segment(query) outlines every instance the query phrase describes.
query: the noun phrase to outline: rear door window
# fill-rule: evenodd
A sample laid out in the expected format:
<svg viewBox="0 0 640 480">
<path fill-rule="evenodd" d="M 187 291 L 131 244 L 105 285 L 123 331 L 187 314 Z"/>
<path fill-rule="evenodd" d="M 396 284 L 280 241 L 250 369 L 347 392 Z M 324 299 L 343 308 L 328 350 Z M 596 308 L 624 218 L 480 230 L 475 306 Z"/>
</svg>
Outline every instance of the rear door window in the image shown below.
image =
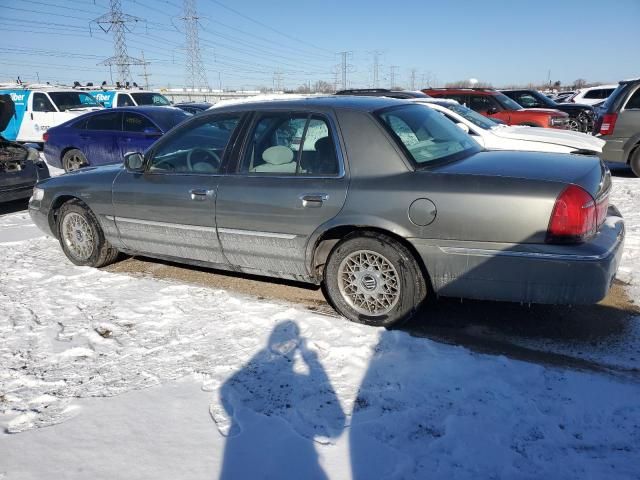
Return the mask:
<svg viewBox="0 0 640 480">
<path fill-rule="evenodd" d="M 638 87 L 634 93 L 632 95 L 627 103 L 625 107 L 626 110 L 633 109 L 640 109 L 640 87 Z"/>
<path fill-rule="evenodd" d="M 240 173 L 251 174 L 304 175 L 338 175 L 339 169 L 335 146 L 327 121 L 323 117 L 305 114 L 269 113 L 261 116 L 256 122 L 247 144 L 241 164 Z"/>
<path fill-rule="evenodd" d="M 117 131 L 121 131 L 122 127 L 122 115 L 118 112 L 110 112 L 108 113 L 103 113 L 92 116 L 88 119 L 85 128 L 88 130 Z"/>
<path fill-rule="evenodd" d="M 123 113 L 123 130 L 127 132 L 134 132 L 141 133 L 148 129 L 159 130 L 149 119 L 142 115 L 128 112 Z"/>
</svg>

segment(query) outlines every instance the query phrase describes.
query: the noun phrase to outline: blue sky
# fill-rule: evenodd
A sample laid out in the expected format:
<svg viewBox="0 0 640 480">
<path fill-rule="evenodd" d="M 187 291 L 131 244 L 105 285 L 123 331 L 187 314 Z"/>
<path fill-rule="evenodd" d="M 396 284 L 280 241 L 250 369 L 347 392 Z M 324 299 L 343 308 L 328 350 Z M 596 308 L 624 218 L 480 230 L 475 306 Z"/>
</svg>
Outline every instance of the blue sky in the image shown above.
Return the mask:
<svg viewBox="0 0 640 480">
<path fill-rule="evenodd" d="M 640 0 L 590 1 L 585 0 L 527 1 L 485 0 L 481 2 L 408 0 L 378 8 L 376 2 L 324 0 L 320 2 L 282 0 L 197 0 L 201 23 L 202 54 L 209 82 L 213 87 L 248 88 L 273 85 L 274 72 L 281 72 L 285 87 L 294 88 L 308 81 L 324 80 L 333 84 L 339 57 L 336 52 L 349 51 L 349 86 L 356 87 L 372 86 L 374 50 L 380 52 L 379 86 L 389 86 L 390 66 L 395 66 L 396 83 L 408 88 L 411 83 L 411 70 L 415 70 L 415 88 L 473 77 L 500 86 L 545 82 L 550 69 L 551 79 L 569 83 L 578 78 L 608 83 L 640 74 L 637 47 L 640 43 Z M 90 22 L 108 10 L 109 0 L 0 0 L 0 35 L 0 82 L 15 79 L 67 82 L 109 80 L 109 68 L 96 64 L 113 54 L 112 38 Z M 152 86 L 182 86 L 185 82 L 184 35 L 180 20 L 182 0 L 122 0 L 124 11 L 141 19 L 127 35 L 128 54 L 139 57 L 144 53 Z M 132 67 L 133 79 L 142 83 L 142 68 Z"/>
</svg>

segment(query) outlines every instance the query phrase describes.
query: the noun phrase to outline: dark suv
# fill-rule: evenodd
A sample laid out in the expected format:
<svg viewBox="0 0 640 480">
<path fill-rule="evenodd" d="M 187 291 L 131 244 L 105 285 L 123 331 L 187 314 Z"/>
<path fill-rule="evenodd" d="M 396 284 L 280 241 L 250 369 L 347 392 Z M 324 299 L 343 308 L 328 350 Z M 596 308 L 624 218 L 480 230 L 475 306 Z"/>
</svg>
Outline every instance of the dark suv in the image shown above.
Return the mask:
<svg viewBox="0 0 640 480">
<path fill-rule="evenodd" d="M 473 110 L 492 119 L 498 119 L 510 125 L 522 125 L 546 128 L 567 129 L 568 114 L 555 109 L 525 108 L 502 93 L 490 88 L 432 88 L 422 90 L 422 92 L 432 97 L 453 99 Z"/>
<path fill-rule="evenodd" d="M 601 154 L 601 158 L 606 161 L 624 163 L 629 165 L 636 176 L 640 176 L 640 77 L 636 79 L 621 81 L 619 85 L 602 106 L 596 110 L 596 118 L 594 128 L 594 134 L 599 135 L 606 143 Z"/>
<path fill-rule="evenodd" d="M 429 96 L 419 91 L 399 90 L 393 90 L 378 88 L 374 89 L 347 89 L 336 92 L 336 95 L 344 95 L 367 96 L 381 96 L 401 99 L 424 98 Z"/>
<path fill-rule="evenodd" d="M 592 106 L 580 104 L 566 103 L 559 104 L 537 90 L 529 89 L 521 89 L 517 90 L 501 90 L 501 92 L 525 108 L 550 108 L 564 112 L 569 115 L 568 125 L 568 129 L 575 131 L 586 133 L 591 133 L 593 128 L 594 110 Z"/>
</svg>

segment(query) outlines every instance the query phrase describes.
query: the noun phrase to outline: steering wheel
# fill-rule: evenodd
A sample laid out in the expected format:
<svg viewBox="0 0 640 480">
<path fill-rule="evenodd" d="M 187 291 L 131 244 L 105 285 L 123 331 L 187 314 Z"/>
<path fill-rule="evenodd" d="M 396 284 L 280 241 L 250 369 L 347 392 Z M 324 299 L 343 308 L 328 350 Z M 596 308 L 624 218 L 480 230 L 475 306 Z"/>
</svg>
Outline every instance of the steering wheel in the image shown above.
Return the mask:
<svg viewBox="0 0 640 480">
<path fill-rule="evenodd" d="M 219 169 L 221 162 L 219 155 L 214 151 L 210 150 L 200 147 L 195 147 L 188 152 L 186 158 L 186 162 L 188 171 L 193 171 L 193 163 L 195 163 L 203 161 L 212 164 L 216 169 Z M 195 158 L 193 155 L 197 153 L 198 154 Z M 213 162 L 207 160 L 212 158 Z"/>
</svg>

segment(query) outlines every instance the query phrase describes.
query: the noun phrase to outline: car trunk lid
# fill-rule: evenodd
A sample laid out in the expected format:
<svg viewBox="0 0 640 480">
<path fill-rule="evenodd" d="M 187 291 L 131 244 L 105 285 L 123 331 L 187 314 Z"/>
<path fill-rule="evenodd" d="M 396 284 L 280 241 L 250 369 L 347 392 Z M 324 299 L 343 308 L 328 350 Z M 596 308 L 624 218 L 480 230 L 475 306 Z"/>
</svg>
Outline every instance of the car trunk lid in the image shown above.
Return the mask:
<svg viewBox="0 0 640 480">
<path fill-rule="evenodd" d="M 611 180 L 609 170 L 597 157 L 589 156 L 532 152 L 498 151 L 484 151 L 471 156 L 463 160 L 442 165 L 432 170 L 439 173 L 510 177 L 577 185 L 584 189 L 598 202 L 602 201 L 604 196 L 608 196 L 611 186 Z"/>
</svg>

